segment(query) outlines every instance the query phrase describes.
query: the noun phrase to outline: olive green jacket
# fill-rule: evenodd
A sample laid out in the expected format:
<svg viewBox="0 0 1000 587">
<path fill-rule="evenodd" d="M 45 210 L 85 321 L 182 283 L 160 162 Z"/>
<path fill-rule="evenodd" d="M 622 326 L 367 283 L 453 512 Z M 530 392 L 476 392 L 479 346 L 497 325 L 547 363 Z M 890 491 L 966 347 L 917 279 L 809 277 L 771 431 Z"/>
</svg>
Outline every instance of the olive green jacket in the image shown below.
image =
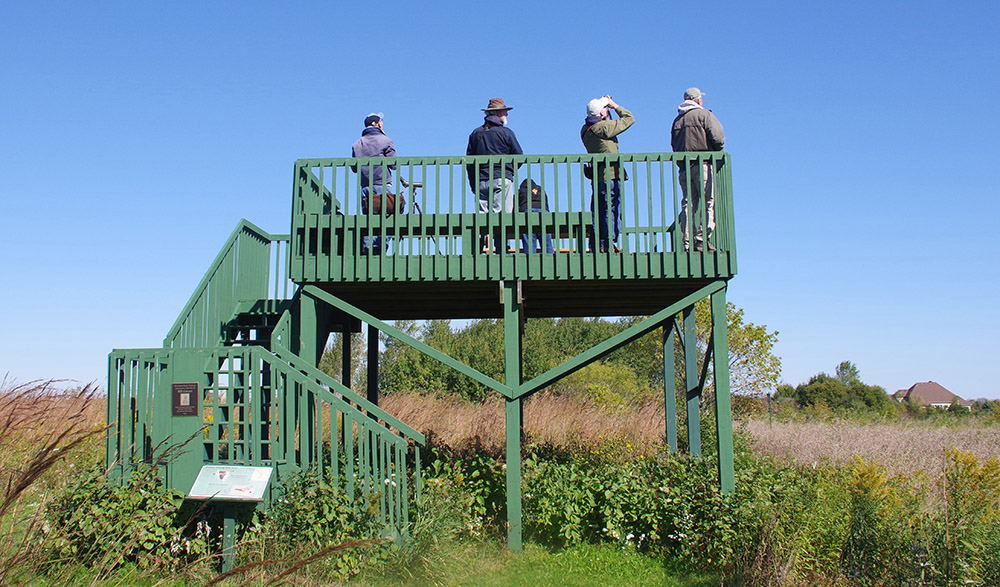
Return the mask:
<svg viewBox="0 0 1000 587">
<path fill-rule="evenodd" d="M 588 153 L 619 153 L 617 136 L 629 128 L 635 120 L 631 112 L 620 106 L 614 110 L 620 116 L 617 120 L 604 119 L 591 125 L 584 124 L 581 130 L 581 139 Z M 600 181 L 620 179 L 618 164 L 613 164 L 608 167 L 606 174 L 603 165 L 598 165 L 595 180 Z"/>
</svg>

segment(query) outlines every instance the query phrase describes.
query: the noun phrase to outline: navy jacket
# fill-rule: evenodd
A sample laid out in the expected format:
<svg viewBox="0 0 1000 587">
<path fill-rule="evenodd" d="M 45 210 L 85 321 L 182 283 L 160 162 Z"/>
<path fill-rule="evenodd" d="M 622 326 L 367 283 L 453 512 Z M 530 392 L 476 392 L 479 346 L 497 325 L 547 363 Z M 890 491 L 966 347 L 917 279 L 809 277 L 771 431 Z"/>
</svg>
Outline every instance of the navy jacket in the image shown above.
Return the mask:
<svg viewBox="0 0 1000 587">
<path fill-rule="evenodd" d="M 470 135 L 466 155 L 522 155 L 522 150 L 513 131 L 503 125 L 499 117 L 492 115 L 485 117 L 484 125 L 476 128 Z M 477 165 L 469 164 L 467 170 L 470 186 L 475 190 L 477 181 L 484 181 L 504 177 L 513 182 L 515 169 L 515 164 L 494 165 L 492 171 L 490 166 L 479 164 L 478 178 L 475 178 Z"/>
</svg>

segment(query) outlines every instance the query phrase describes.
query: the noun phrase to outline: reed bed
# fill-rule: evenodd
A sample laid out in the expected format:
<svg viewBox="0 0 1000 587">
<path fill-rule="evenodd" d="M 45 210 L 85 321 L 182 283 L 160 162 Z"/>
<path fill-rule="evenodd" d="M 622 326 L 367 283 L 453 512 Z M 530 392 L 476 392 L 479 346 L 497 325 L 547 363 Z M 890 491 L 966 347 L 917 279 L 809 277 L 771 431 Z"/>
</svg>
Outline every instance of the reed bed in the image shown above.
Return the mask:
<svg viewBox="0 0 1000 587">
<path fill-rule="evenodd" d="M 942 474 L 944 463 L 943 450 L 952 447 L 971 453 L 981 460 L 1000 456 L 1000 424 L 981 424 L 969 421 L 950 425 L 916 422 L 886 423 L 858 423 L 847 421 L 798 421 L 769 423 L 765 420 L 750 420 L 745 427 L 752 437 L 754 451 L 803 464 L 826 463 L 837 464 L 851 462 L 856 456 L 880 464 L 889 474 L 912 476 L 922 471 L 935 478 Z"/>
<path fill-rule="evenodd" d="M 596 405 L 592 402 L 565 395 L 538 394 L 524 401 L 524 431 L 530 442 L 566 445 L 592 442 L 604 438 L 615 438 L 639 444 L 662 440 L 665 434 L 663 406 L 650 401 L 628 411 Z M 505 442 L 505 404 L 502 398 L 492 397 L 479 404 L 460 399 L 412 393 L 397 393 L 384 396 L 379 405 L 401 420 L 418 430 L 432 433 L 441 441 L 450 445 L 456 445 L 471 439 L 478 439 L 481 444 L 491 447 L 503 447 Z"/>
</svg>

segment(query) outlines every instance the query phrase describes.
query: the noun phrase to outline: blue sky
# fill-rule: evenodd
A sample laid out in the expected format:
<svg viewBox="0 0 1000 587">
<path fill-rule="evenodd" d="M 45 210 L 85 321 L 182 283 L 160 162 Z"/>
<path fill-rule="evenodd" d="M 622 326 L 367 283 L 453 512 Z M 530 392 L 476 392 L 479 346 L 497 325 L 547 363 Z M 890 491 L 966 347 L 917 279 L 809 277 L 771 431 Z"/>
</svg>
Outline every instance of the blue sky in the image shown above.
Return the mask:
<svg viewBox="0 0 1000 587">
<path fill-rule="evenodd" d="M 509 124 L 528 153 L 580 153 L 579 130 L 587 100 L 609 92 L 638 119 L 620 139 L 623 152 L 669 151 L 669 126 L 684 87 L 697 85 L 724 126 L 732 156 L 740 273 L 730 284 L 729 299 L 746 310 L 746 319 L 778 331 L 784 381 L 794 385 L 847 359 L 856 363 L 864 380 L 892 391 L 931 379 L 964 397 L 1000 397 L 994 365 L 1000 319 L 997 303 L 1000 200 L 992 161 L 996 161 L 1000 5 L 995 2 L 748 2 L 678 3 L 506 2 L 489 9 L 474 3 L 81 2 L 13 1 L 0 5 L 0 212 L 3 223 L 0 371 L 21 382 L 41 377 L 103 382 L 109 349 L 157 346 L 240 217 L 276 234 L 288 231 L 293 161 L 298 158 L 346 156 L 368 111 L 381 111 L 400 155 L 460 155 L 490 96 L 503 96 L 512 107 Z"/>
</svg>

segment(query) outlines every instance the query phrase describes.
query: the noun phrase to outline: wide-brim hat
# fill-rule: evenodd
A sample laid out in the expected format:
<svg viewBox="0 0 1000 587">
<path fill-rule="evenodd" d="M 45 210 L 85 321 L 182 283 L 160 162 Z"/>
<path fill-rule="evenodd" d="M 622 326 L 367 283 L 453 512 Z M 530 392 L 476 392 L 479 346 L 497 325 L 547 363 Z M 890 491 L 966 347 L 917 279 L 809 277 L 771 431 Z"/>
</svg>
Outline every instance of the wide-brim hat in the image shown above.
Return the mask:
<svg viewBox="0 0 1000 587">
<path fill-rule="evenodd" d="M 508 111 L 514 109 L 511 107 L 506 107 L 503 97 L 495 97 L 490 99 L 487 107 L 481 110 L 485 112 L 492 111 Z"/>
</svg>

